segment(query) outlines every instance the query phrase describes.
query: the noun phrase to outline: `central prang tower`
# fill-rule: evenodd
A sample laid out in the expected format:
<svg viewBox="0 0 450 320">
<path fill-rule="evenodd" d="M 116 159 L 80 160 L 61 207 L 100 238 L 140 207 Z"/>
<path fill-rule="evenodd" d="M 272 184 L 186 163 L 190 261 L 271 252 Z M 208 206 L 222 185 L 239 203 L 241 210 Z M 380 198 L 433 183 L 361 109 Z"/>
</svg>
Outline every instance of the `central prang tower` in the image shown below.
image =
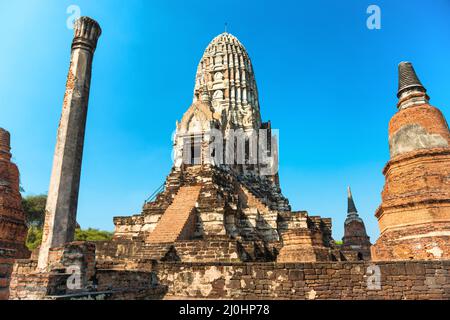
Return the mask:
<svg viewBox="0 0 450 320">
<path fill-rule="evenodd" d="M 281 192 L 277 169 L 278 164 L 277 139 L 269 122 L 262 122 L 258 94 L 253 67 L 247 51 L 237 38 L 226 32 L 214 38 L 206 48 L 197 69 L 192 103 L 176 126 L 174 141 L 174 165 L 163 186 L 144 205 L 142 213 L 134 216 L 114 218 L 115 232 L 113 241 L 96 248 L 99 259 L 128 255 L 131 259 L 149 258 L 157 260 L 180 260 L 185 262 L 276 261 L 286 262 L 335 260 L 341 257 L 331 235 L 331 219 L 308 215 L 306 211 L 292 212 L 288 201 Z"/>
<path fill-rule="evenodd" d="M 174 154 L 175 166 L 213 163 L 214 164 L 224 164 L 233 169 L 238 173 L 249 173 L 267 176 L 278 184 L 277 167 L 278 163 L 277 150 L 277 137 L 273 135 L 270 126 L 270 122 L 262 123 L 257 89 L 253 67 L 247 51 L 236 37 L 228 33 L 224 32 L 213 39 L 204 52 L 197 69 L 194 89 L 193 102 L 176 127 L 176 133 L 174 141 Z"/>
</svg>

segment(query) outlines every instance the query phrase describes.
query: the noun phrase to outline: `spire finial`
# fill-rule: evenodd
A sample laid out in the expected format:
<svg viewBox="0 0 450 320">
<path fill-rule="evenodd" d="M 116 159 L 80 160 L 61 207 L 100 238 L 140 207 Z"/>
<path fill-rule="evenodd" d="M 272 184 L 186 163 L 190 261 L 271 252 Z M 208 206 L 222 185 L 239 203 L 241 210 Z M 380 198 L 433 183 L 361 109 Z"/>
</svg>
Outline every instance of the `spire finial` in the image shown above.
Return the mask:
<svg viewBox="0 0 450 320">
<path fill-rule="evenodd" d="M 228 25 L 227 21 L 226 23 L 225 21 L 224 28 L 224 32 L 227 33 Z"/>
<path fill-rule="evenodd" d="M 398 72 L 399 84 L 397 96 L 399 100 L 396 107 L 400 110 L 406 108 L 417 105 L 421 105 L 428 104 L 429 99 L 426 88 L 422 84 L 419 79 L 411 63 L 412 62 L 401 62 L 398 67 Z"/>
<path fill-rule="evenodd" d="M 356 206 L 355 206 L 352 195 L 351 190 L 349 185 L 347 189 L 348 195 L 348 204 L 347 217 L 345 221 L 345 224 L 347 224 L 351 222 L 352 221 L 358 221 L 362 222 L 362 221 L 357 212 Z"/>
<path fill-rule="evenodd" d="M 355 205 L 354 202 L 351 191 L 350 186 L 348 186 L 348 208 L 347 212 L 350 214 L 351 213 L 357 213 L 357 210 Z"/>
<path fill-rule="evenodd" d="M 423 92 L 427 92 L 425 88 L 420 81 L 417 75 L 411 62 L 404 61 L 400 63 L 398 67 L 399 73 L 398 75 L 399 79 L 399 84 L 397 96 L 400 97 L 403 92 L 407 90 L 416 89 Z"/>
</svg>

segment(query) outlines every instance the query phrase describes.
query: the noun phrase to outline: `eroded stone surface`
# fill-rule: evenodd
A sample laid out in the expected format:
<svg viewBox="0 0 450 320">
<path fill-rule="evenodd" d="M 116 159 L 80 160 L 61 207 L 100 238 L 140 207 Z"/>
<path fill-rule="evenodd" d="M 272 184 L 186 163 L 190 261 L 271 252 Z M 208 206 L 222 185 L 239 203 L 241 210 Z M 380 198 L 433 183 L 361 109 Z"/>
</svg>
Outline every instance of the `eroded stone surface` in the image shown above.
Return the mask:
<svg viewBox="0 0 450 320">
<path fill-rule="evenodd" d="M 70 64 L 66 86 L 61 117 L 58 129 L 56 146 L 54 154 L 52 172 L 46 206 L 46 212 L 42 243 L 39 256 L 39 268 L 43 270 L 47 268 L 49 252 L 51 248 L 59 247 L 73 240 L 76 226 L 76 217 L 84 140 L 91 77 L 91 73 L 93 56 L 101 30 L 97 22 L 87 17 L 80 17 L 75 24 Z"/>
</svg>

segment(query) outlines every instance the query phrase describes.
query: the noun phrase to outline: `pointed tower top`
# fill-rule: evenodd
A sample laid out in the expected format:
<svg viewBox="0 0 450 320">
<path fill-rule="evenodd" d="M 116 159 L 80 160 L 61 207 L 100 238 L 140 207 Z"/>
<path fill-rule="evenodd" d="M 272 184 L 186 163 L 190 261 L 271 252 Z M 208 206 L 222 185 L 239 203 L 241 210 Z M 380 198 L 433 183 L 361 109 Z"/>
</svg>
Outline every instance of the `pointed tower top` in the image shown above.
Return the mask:
<svg viewBox="0 0 450 320">
<path fill-rule="evenodd" d="M 348 186 L 348 208 L 347 213 L 357 213 L 357 210 L 355 205 L 353 199 L 351 191 L 350 186 Z"/>
<path fill-rule="evenodd" d="M 355 206 L 351 191 L 350 186 L 348 186 L 348 204 L 347 217 L 345 221 L 345 224 L 347 224 L 352 221 L 356 220 L 362 222 L 362 221 L 357 212 L 356 206 Z"/>
<path fill-rule="evenodd" d="M 398 90 L 397 97 L 400 97 L 403 92 L 407 90 L 415 89 L 426 93 L 426 88 L 423 86 L 418 77 L 411 62 L 401 62 L 398 67 L 399 75 L 398 73 L 399 81 L 399 85 Z"/>
</svg>

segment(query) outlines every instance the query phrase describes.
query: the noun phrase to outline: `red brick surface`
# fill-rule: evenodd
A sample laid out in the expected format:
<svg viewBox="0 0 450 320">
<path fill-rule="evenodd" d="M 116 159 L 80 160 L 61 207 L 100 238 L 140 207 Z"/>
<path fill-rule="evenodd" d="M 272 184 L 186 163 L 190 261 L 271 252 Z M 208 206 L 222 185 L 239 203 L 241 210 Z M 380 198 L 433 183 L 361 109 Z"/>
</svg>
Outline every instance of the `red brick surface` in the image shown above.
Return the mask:
<svg viewBox="0 0 450 320">
<path fill-rule="evenodd" d="M 433 106 L 427 105 L 422 105 L 403 109 L 396 113 L 391 119 L 389 123 L 389 137 L 393 136 L 399 129 L 408 124 L 417 124 L 426 129 L 427 132 L 431 134 L 439 134 L 450 143 L 450 135 L 446 121 L 441 111 Z"/>
<path fill-rule="evenodd" d="M 375 214 L 378 219 L 381 235 L 372 248 L 372 259 L 377 260 L 432 259 L 449 259 L 450 253 L 450 146 L 434 148 L 434 147 L 418 149 L 403 153 L 392 158 L 387 164 L 383 171 L 386 179 L 384 188 L 382 192 L 382 203 Z M 421 105 L 400 110 L 391 120 L 389 124 L 389 136 L 391 137 L 404 126 L 411 124 L 418 124 L 431 134 L 438 134 L 450 143 L 450 133 L 445 119 L 439 109 L 426 105 Z M 406 137 L 412 139 L 416 137 Z"/>
<path fill-rule="evenodd" d="M 195 224 L 192 220 L 194 216 L 193 210 L 200 194 L 201 186 L 188 186 L 186 187 L 181 187 L 175 197 L 173 202 L 165 211 L 154 231 L 148 237 L 147 241 L 151 243 L 162 243 L 175 242 L 176 240 L 189 239 L 192 235 L 195 228 Z"/>
<path fill-rule="evenodd" d="M 29 257 L 30 253 L 25 246 L 25 243 L 28 229 L 25 223 L 25 218 L 21 201 L 22 199 L 19 190 L 19 172 L 17 166 L 11 162 L 10 143 L 10 136 L 8 132 L 0 128 L 0 300 L 7 299 L 9 294 L 8 290 L 13 261 L 14 262 L 13 258 L 24 258 Z"/>
</svg>

